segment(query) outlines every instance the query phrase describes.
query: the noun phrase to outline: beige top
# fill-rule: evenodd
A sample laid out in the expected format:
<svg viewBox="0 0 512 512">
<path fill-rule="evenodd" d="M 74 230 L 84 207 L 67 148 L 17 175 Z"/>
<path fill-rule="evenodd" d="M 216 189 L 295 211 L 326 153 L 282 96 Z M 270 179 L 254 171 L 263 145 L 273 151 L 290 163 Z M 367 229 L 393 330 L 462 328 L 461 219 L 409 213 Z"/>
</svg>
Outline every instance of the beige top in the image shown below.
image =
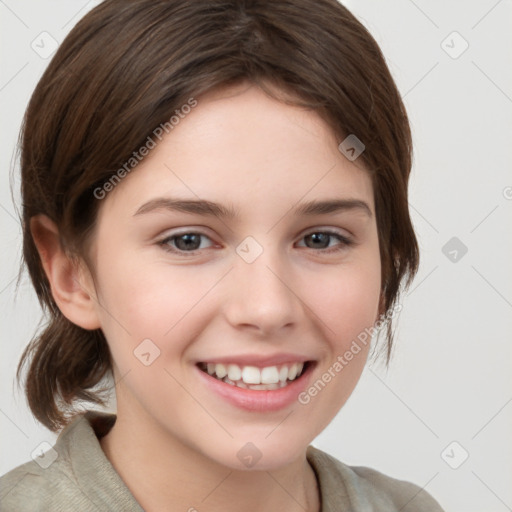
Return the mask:
<svg viewBox="0 0 512 512">
<path fill-rule="evenodd" d="M 39 462 L 31 461 L 17 467 L 0 477 L 0 503 L 2 512 L 19 512 L 50 511 L 54 512 L 87 511 L 108 511 L 139 512 L 143 510 L 103 452 L 98 439 L 107 433 L 116 420 L 116 415 L 93 411 L 89 411 L 76 417 L 60 434 L 54 446 L 55 453 L 51 451 Z M 321 512 L 443 512 L 438 503 L 425 491 L 414 484 L 392 478 L 370 468 L 347 466 L 328 454 L 310 445 L 307 449 L 307 459 L 316 473 L 321 499 Z"/>
</svg>

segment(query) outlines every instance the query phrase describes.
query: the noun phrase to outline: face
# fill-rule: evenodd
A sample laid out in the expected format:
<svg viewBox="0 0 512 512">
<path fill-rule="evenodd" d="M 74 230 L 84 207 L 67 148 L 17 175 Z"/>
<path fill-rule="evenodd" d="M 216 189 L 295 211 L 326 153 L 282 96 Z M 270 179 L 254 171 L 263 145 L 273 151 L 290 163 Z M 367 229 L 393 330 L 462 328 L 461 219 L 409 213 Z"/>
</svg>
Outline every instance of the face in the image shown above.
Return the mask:
<svg viewBox="0 0 512 512">
<path fill-rule="evenodd" d="M 344 356 L 358 335 L 377 321 L 381 270 L 371 177 L 337 150 L 339 141 L 316 113 L 271 99 L 257 87 L 242 85 L 197 97 L 198 104 L 101 203 L 91 250 L 98 318 L 114 359 L 118 415 L 128 417 L 134 427 L 149 430 L 211 461 L 236 469 L 249 469 L 246 455 L 260 457 L 256 469 L 276 469 L 304 455 L 307 445 L 326 427 L 352 393 L 367 359 L 368 344 L 348 358 Z M 319 207 L 317 203 L 339 201 L 338 207 Z"/>
</svg>

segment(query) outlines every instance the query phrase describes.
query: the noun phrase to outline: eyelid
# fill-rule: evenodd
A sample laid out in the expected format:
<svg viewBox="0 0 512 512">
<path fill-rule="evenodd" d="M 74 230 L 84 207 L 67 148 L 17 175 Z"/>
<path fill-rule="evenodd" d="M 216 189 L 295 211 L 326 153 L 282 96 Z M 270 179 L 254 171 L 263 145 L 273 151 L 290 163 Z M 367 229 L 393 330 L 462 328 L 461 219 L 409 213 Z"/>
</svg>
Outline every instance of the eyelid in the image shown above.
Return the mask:
<svg viewBox="0 0 512 512">
<path fill-rule="evenodd" d="M 204 227 L 187 226 L 182 228 L 172 228 L 168 230 L 161 235 L 157 237 L 160 242 L 173 237 L 177 237 L 184 234 L 195 234 L 202 235 L 211 239 L 213 237 L 206 231 L 208 229 Z M 355 236 L 348 230 L 341 231 L 340 228 L 335 228 L 328 226 L 319 226 L 315 227 L 309 228 L 301 234 L 301 238 L 302 238 L 311 234 L 321 232 L 340 236 L 347 239 L 351 239 Z"/>
<path fill-rule="evenodd" d="M 301 236 L 301 238 L 309 235 L 315 233 L 324 233 L 339 237 L 348 245 L 359 245 L 358 238 L 355 233 L 347 229 L 338 227 L 328 226 L 319 226 L 306 230 Z"/>
<path fill-rule="evenodd" d="M 351 232 L 346 229 L 338 228 L 340 227 L 322 226 L 316 226 L 306 230 L 304 235 L 301 236 L 306 236 L 313 233 L 322 232 L 339 235 L 347 238 L 351 238 L 354 236 Z"/>
</svg>

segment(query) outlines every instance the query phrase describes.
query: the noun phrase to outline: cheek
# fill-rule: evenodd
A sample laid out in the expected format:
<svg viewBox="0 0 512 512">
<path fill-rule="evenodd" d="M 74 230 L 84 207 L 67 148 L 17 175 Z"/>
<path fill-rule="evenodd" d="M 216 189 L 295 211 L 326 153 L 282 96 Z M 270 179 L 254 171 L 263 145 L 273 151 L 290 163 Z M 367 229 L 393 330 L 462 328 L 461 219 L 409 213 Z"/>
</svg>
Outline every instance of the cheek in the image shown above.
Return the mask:
<svg viewBox="0 0 512 512">
<path fill-rule="evenodd" d="M 332 272 L 321 274 L 309 289 L 308 300 L 310 304 L 315 304 L 314 312 L 322 320 L 316 324 L 322 328 L 322 336 L 326 341 L 326 356 L 318 373 L 317 379 L 305 394 L 301 403 L 306 404 L 323 422 L 321 426 L 325 427 L 339 409 L 347 400 L 358 382 L 366 362 L 371 342 L 370 330 L 377 318 L 381 283 L 380 274 L 380 262 L 377 252 L 367 259 L 361 258 L 357 264 L 334 266 Z"/>
<path fill-rule="evenodd" d="M 132 254 L 114 264 L 106 254 L 98 271 L 98 277 L 101 284 L 99 295 L 101 321 L 103 330 L 113 353 L 114 359 L 121 369 L 121 364 L 128 365 L 133 358 L 133 352 L 143 340 L 150 339 L 161 352 L 160 362 L 171 359 L 176 360 L 191 339 L 200 334 L 201 322 L 205 322 L 204 306 L 208 301 L 203 299 L 213 287 L 219 278 L 210 271 L 199 272 L 192 266 L 173 267 L 159 262 L 145 265 Z M 203 311 L 203 317 L 198 317 L 199 311 Z"/>
<path fill-rule="evenodd" d="M 381 283 L 379 258 L 373 257 L 369 260 L 362 260 L 354 264 L 334 266 L 332 272 L 319 273 L 314 281 L 314 285 L 309 287 L 308 302 L 315 306 L 314 311 L 323 321 L 326 336 L 338 350 L 342 350 L 367 327 L 373 325 L 377 318 Z"/>
</svg>

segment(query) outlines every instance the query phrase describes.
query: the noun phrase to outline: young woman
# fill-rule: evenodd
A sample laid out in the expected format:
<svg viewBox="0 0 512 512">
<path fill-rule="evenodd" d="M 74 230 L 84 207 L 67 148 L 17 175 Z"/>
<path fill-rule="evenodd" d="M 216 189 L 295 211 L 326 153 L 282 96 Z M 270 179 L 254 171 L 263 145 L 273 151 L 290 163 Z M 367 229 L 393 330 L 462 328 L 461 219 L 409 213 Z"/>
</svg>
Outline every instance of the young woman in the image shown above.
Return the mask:
<svg viewBox="0 0 512 512">
<path fill-rule="evenodd" d="M 385 328 L 387 359 L 391 350 L 393 317 L 402 283 L 408 286 L 418 267 L 418 247 L 408 212 L 407 187 L 411 163 L 411 136 L 405 109 L 377 44 L 364 27 L 336 0 L 203 0 L 106 0 L 83 18 L 63 42 L 38 85 L 29 104 L 22 133 L 21 156 L 25 260 L 36 291 L 48 314 L 48 324 L 23 354 L 18 371 L 29 364 L 25 390 L 34 416 L 55 433 L 62 430 L 54 448 L 42 457 L 18 467 L 2 477 L 2 510 L 247 511 L 442 511 L 436 500 L 417 486 L 363 467 L 350 467 L 310 445 L 343 406 L 354 389 L 367 360 L 373 328 Z M 109 376 L 115 384 L 116 414 L 78 408 L 80 400 L 105 405 Z"/>
</svg>

